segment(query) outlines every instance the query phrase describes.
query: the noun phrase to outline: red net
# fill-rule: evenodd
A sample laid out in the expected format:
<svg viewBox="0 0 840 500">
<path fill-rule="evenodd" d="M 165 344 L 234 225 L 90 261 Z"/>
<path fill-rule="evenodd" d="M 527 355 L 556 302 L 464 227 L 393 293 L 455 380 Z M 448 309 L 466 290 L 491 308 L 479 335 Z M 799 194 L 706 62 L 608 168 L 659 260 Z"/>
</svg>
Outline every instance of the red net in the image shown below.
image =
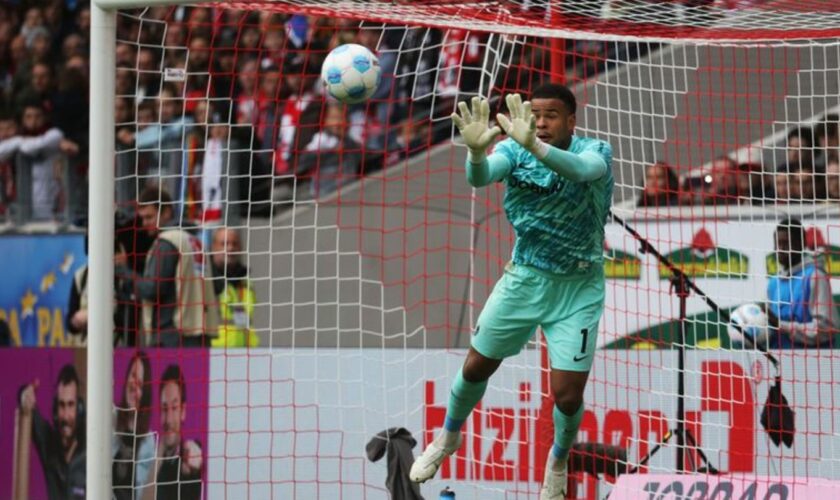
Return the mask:
<svg viewBox="0 0 840 500">
<path fill-rule="evenodd" d="M 514 235 L 504 215 L 504 183 L 473 191 L 464 179 L 465 152 L 448 119 L 457 102 L 478 95 L 490 99 L 493 112 L 504 111 L 502 95 L 564 80 L 578 97 L 577 134 L 609 141 L 613 148 L 614 210 L 726 312 L 750 304 L 785 302 L 767 283 L 792 265 L 773 238 L 783 215 L 802 219 L 802 254 L 822 272 L 820 286 L 834 283 L 839 187 L 836 153 L 838 145 L 837 9 L 832 2 L 712 2 L 696 4 L 617 1 L 554 3 L 354 2 L 277 2 L 149 9 L 120 14 L 117 53 L 117 197 L 126 219 L 128 257 L 153 290 L 143 292 L 154 322 L 128 328 L 143 350 L 162 342 L 183 361 L 193 357 L 188 342 L 223 344 L 209 354 L 206 374 L 191 370 L 186 382 L 210 387 L 198 404 L 208 418 L 192 427 L 202 458 L 202 484 L 210 497 L 361 498 L 384 496 L 386 465 L 368 461 L 364 446 L 380 431 L 403 426 L 424 446 L 443 422 L 450 381 L 461 363 L 480 312 L 511 255 Z M 838 478 L 830 452 L 835 431 L 833 330 L 836 317 L 831 293 L 811 296 L 807 314 L 775 311 L 797 325 L 780 337 L 744 308 L 739 318 L 764 340 L 779 368 L 748 344 L 728 320 L 693 292 L 686 305 L 687 329 L 679 336 L 680 299 L 671 289 L 672 270 L 618 224 L 607 224 L 605 245 L 606 301 L 574 465 L 578 497 L 594 498 L 596 489 L 629 496 L 697 488 L 766 491 L 778 483 L 806 488 Z M 505 362 L 467 426 L 467 442 L 423 491 L 427 496 L 448 483 L 461 495 L 480 498 L 536 495 L 552 433 L 546 356 L 535 337 L 520 354 Z M 201 306 L 220 304 L 220 325 L 189 341 L 170 310 L 184 303 L 160 291 L 179 282 L 146 260 L 154 234 L 138 233 L 145 201 L 159 202 L 164 189 L 172 198 L 149 217 L 157 225 L 190 232 L 203 247 L 179 251 L 180 258 L 206 255 L 200 279 L 221 285 L 201 298 Z M 383 85 L 363 104 L 346 107 L 326 98 L 318 74 L 329 50 L 352 41 L 371 48 L 383 68 Z M 763 430 L 762 411 L 779 412 L 778 398 L 766 405 L 777 372 L 796 419 L 794 447 L 781 449 L 788 434 Z M 238 234 L 238 246 L 217 238 L 222 227 Z M 647 460 L 647 454 L 677 429 L 679 436 Z M 700 452 L 730 483 L 711 474 Z"/>
<path fill-rule="evenodd" d="M 413 1 L 397 2 L 302 2 L 290 0 L 277 2 L 234 2 L 223 4 L 234 8 L 267 9 L 288 13 L 303 12 L 318 16 L 340 16 L 384 22 L 417 24 L 445 28 L 466 29 L 510 34 L 584 38 L 623 37 L 629 39 L 693 39 L 713 42 L 725 40 L 767 40 L 829 38 L 837 36 L 840 17 L 837 4 L 829 0 L 795 1 L 785 0 L 633 0 L 553 1 L 549 0 L 490 2 Z"/>
</svg>

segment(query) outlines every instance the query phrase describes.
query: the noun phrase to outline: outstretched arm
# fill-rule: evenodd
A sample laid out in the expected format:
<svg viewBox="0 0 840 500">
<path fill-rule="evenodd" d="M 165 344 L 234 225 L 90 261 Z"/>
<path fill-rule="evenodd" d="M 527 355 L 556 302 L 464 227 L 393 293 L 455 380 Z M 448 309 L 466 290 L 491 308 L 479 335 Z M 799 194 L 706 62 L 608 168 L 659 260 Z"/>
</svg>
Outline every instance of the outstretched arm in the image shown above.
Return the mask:
<svg viewBox="0 0 840 500">
<path fill-rule="evenodd" d="M 509 174 L 513 167 L 509 158 L 503 155 L 497 154 L 493 154 L 488 157 L 483 157 L 479 163 L 474 163 L 472 159 L 468 156 L 466 168 L 466 173 L 467 181 L 474 187 L 482 187 L 502 180 Z"/>
<path fill-rule="evenodd" d="M 536 119 L 531 110 L 531 103 L 527 101 L 523 103 L 519 94 L 506 95 L 506 100 L 510 114 L 510 119 L 501 114 L 497 114 L 497 121 L 508 136 L 512 138 L 550 169 L 572 181 L 579 182 L 593 181 L 606 174 L 608 165 L 602 156 L 594 152 L 586 151 L 580 154 L 571 153 L 545 143 L 536 136 Z"/>
</svg>

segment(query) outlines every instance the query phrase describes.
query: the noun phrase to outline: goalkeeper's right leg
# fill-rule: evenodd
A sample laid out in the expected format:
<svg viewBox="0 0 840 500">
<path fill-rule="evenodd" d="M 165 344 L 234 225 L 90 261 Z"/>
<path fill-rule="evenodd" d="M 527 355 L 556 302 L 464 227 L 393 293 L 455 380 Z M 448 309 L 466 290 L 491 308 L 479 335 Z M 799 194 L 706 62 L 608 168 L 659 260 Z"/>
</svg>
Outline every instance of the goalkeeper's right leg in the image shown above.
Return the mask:
<svg viewBox="0 0 840 500">
<path fill-rule="evenodd" d="M 409 476 L 411 481 L 421 483 L 433 478 L 443 461 L 458 450 L 462 444 L 463 438 L 462 432 L 458 431 L 455 435 L 455 440 L 450 446 L 446 446 L 443 433 L 429 444 L 422 454 L 417 458 L 411 468 Z"/>
<path fill-rule="evenodd" d="M 412 481 L 422 483 L 434 477 L 442 462 L 460 448 L 463 438 L 461 430 L 467 418 L 484 394 L 490 377 L 500 364 L 501 360 L 490 359 L 480 354 L 474 348 L 470 348 L 462 369 L 458 372 L 452 383 L 443 430 L 427 447 L 412 465 L 409 476 Z"/>
</svg>

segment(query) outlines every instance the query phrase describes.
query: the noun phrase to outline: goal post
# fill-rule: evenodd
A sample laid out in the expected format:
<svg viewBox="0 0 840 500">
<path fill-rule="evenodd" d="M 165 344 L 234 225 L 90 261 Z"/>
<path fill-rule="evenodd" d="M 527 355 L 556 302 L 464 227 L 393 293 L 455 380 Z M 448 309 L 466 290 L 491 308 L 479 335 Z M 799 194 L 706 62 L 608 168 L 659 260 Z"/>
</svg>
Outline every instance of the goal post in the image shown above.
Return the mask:
<svg viewBox="0 0 840 500">
<path fill-rule="evenodd" d="M 104 8 L 92 1 L 91 8 L 90 108 L 89 185 L 89 233 L 88 237 L 89 265 L 88 293 L 90 302 L 87 357 L 89 375 L 87 385 L 87 460 L 86 481 L 88 498 L 110 498 L 113 494 L 111 477 L 112 465 L 113 393 L 114 379 L 113 374 L 114 352 L 113 346 L 114 274 L 114 183 L 115 123 L 114 112 L 115 88 L 116 11 Z"/>
<path fill-rule="evenodd" d="M 834 130 L 828 118 L 840 109 L 840 87 L 835 60 L 840 51 L 840 12 L 832 0 L 667 2 L 649 0 L 464 2 L 302 1 L 229 2 L 149 0 L 104 0 L 93 3 L 91 28 L 89 265 L 90 320 L 87 357 L 87 494 L 92 498 L 110 498 L 114 417 L 115 358 L 122 356 L 113 346 L 114 208 L 131 207 L 143 184 L 171 185 L 178 211 L 195 210 L 197 224 L 178 217 L 175 226 L 198 233 L 204 256 L 219 226 L 237 230 L 255 294 L 250 304 L 236 309 L 260 346 L 209 349 L 205 371 L 188 374 L 192 409 L 200 405 L 204 494 L 209 498 L 377 498 L 384 495 L 385 466 L 365 459 L 365 443 L 380 431 L 405 426 L 422 448 L 442 424 L 451 375 L 457 370 L 485 301 L 510 258 L 514 236 L 504 214 L 504 185 L 473 191 L 463 177 L 464 148 L 447 118 L 457 101 L 481 94 L 503 113 L 503 95 L 550 81 L 567 83 L 578 98 L 577 131 L 613 145 L 614 209 L 725 309 L 768 300 L 766 282 L 780 271 L 773 235 L 782 216 L 802 218 L 809 257 L 825 264 L 835 293 L 840 287 L 840 262 L 836 256 L 840 185 L 832 195 L 831 142 L 802 154 L 824 162 L 820 170 L 782 166 L 791 129 Z M 679 414 L 699 448 L 727 477 L 746 476 L 734 491 L 764 491 L 777 483 L 805 485 L 818 479 L 835 488 L 840 475 L 818 460 L 837 438 L 836 344 L 796 351 L 773 347 L 787 397 L 796 412 L 796 441 L 790 450 L 775 446 L 760 426 L 776 366 L 732 338 L 727 324 L 695 295 L 689 298 L 686 336 L 678 347 L 679 303 L 669 288 L 672 270 L 658 261 L 618 224 L 607 224 L 605 250 L 607 296 L 573 478 L 580 499 L 603 487 L 625 495 L 717 487 L 721 481 L 696 465 L 701 455 L 680 436 L 647 461 L 647 454 L 670 435 Z M 553 435 L 548 357 L 538 335 L 492 379 L 486 398 L 468 423 L 466 443 L 426 491 L 450 483 L 464 498 L 529 497 L 538 493 L 543 463 Z M 333 107 L 317 89 L 318 62 L 332 44 L 349 43 L 372 26 L 380 57 L 392 63 L 386 90 L 354 109 Z M 203 198 L 200 167 L 215 127 L 226 129 L 225 142 L 211 169 L 222 209 Z M 291 46 L 296 27 L 285 17 L 301 13 L 326 43 Z M 181 346 L 155 351 L 154 396 L 159 396 L 161 360 L 193 360 L 193 349 Z M 135 139 L 148 125 L 161 126 L 179 124 L 170 143 L 158 137 L 141 147 Z M 353 146 L 328 138 L 331 126 L 353 139 Z M 269 198 L 254 200 L 256 181 L 268 183 Z M 130 64 L 116 60 L 118 46 L 134 54 Z M 121 124 L 114 116 L 121 102 L 132 108 Z M 613 481 L 617 466 L 641 472 Z M 641 483 L 648 472 L 669 483 Z M 294 165 L 309 153 L 310 165 L 297 171 Z M 686 365 L 680 366 L 676 347 L 686 348 Z M 123 141 L 114 130 L 121 126 L 133 139 Z M 151 64 L 139 60 L 143 51 L 153 53 Z M 224 171 L 235 159 L 240 171 Z M 129 35 L 117 36 L 121 20 Z M 345 173 L 342 162 L 358 162 Z"/>
</svg>

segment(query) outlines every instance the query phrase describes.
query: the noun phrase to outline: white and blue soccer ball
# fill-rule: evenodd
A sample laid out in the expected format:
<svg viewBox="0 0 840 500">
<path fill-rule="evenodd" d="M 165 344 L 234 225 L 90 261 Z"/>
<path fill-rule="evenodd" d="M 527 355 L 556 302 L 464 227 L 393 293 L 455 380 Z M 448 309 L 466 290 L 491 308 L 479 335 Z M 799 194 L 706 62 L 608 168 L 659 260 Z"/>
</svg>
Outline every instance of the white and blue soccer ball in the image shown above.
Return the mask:
<svg viewBox="0 0 840 500">
<path fill-rule="evenodd" d="M 381 81 L 381 69 L 377 57 L 366 47 L 356 44 L 345 44 L 337 47 L 330 52 L 323 63 L 321 77 L 327 94 L 339 101 L 349 104 L 362 103 L 373 95 Z"/>
<path fill-rule="evenodd" d="M 747 303 L 736 308 L 730 315 L 730 325 L 728 325 L 727 332 L 733 344 L 740 344 L 744 346 L 750 346 L 749 342 L 743 336 L 732 324 L 736 324 L 754 339 L 757 345 L 760 347 L 766 344 L 768 336 L 768 316 L 757 303 Z"/>
</svg>

